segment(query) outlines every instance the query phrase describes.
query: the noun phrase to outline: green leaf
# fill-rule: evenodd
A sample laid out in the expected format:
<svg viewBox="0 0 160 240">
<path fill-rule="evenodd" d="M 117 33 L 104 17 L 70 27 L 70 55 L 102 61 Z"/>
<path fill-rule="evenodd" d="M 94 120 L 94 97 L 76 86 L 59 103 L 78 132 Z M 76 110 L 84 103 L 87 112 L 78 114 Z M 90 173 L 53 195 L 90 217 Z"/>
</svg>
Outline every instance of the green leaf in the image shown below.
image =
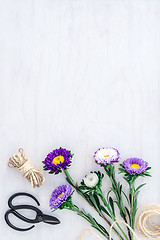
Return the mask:
<svg viewBox="0 0 160 240">
<path fill-rule="evenodd" d="M 124 177 L 123 176 L 124 180 L 126 180 L 129 185 L 130 181 L 127 177 Z"/>
<path fill-rule="evenodd" d="M 130 213 L 127 207 L 125 207 L 125 209 L 127 213 L 129 220 L 130 224 L 131 222 L 131 218 Z"/>
<path fill-rule="evenodd" d="M 109 201 L 109 195 L 112 190 L 109 190 L 108 194 L 107 192 L 107 201 Z"/>
<path fill-rule="evenodd" d="M 96 173 L 98 175 L 99 181 L 97 185 L 99 186 L 100 189 L 102 185 L 102 181 L 104 176 L 103 172 L 102 175 L 100 171 L 96 172 L 97 171 L 93 172 Z"/>
<path fill-rule="evenodd" d="M 84 185 L 84 180 L 82 180 L 81 182 L 81 186 L 82 184 L 84 187 L 85 183 Z"/>
<path fill-rule="evenodd" d="M 110 196 L 109 198 L 109 203 L 112 209 L 113 215 L 115 216 L 114 203 L 112 198 Z"/>
<path fill-rule="evenodd" d="M 107 231 L 101 224 L 97 223 L 98 225 L 103 231 L 104 232 L 109 236 L 109 233 Z"/>
<path fill-rule="evenodd" d="M 97 204 L 96 200 L 95 199 L 92 194 L 93 193 L 89 193 L 89 197 L 91 201 L 94 205 L 99 213 L 100 214 L 101 213 L 98 205 Z"/>
<path fill-rule="evenodd" d="M 93 196 L 95 200 L 98 207 L 100 206 L 100 202 L 98 196 L 94 193 L 93 192 Z"/>
<path fill-rule="evenodd" d="M 130 203 L 128 198 L 124 191 L 121 192 L 124 194 L 124 195 L 130 207 Z"/>
<path fill-rule="evenodd" d="M 153 177 L 151 175 L 147 173 L 143 173 L 143 176 Z"/>
<path fill-rule="evenodd" d="M 114 204 L 115 202 L 120 210 L 120 206 L 118 201 L 114 201 Z"/>
<path fill-rule="evenodd" d="M 120 196 L 121 195 L 122 189 L 122 185 L 120 185 L 120 190 L 119 188 L 120 192 Z"/>
<path fill-rule="evenodd" d="M 105 213 L 111 218 L 111 217 L 110 213 L 105 209 L 107 208 L 105 208 L 101 205 L 100 204 L 100 209 Z"/>
<path fill-rule="evenodd" d="M 119 168 L 120 173 L 121 172 L 125 172 L 125 169 L 123 168 Z"/>
<path fill-rule="evenodd" d="M 151 167 L 149 167 L 146 169 L 147 171 L 151 169 Z"/>
<path fill-rule="evenodd" d="M 134 193 L 134 194 L 141 188 L 145 185 L 147 184 L 145 183 L 143 184 L 142 184 L 136 188 L 136 189 Z"/>
<path fill-rule="evenodd" d="M 137 211 L 137 197 L 134 202 L 133 211 L 133 216 L 135 216 Z"/>
<path fill-rule="evenodd" d="M 79 189 L 84 190 L 89 189 L 85 186 L 78 186 Z"/>
<path fill-rule="evenodd" d="M 110 174 L 106 166 L 104 168 L 108 176 L 110 176 Z"/>
<path fill-rule="evenodd" d="M 134 194 L 135 200 L 137 198 L 140 191 L 138 191 L 139 192 L 136 192 L 135 196 Z"/>
</svg>

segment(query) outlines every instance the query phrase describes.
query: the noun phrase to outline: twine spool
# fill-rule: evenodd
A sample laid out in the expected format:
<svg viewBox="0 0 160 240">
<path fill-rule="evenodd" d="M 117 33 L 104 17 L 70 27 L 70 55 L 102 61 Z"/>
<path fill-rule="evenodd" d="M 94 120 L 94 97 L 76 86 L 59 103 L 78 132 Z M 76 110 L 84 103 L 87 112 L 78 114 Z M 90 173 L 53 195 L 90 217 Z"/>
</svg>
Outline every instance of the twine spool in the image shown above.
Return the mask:
<svg viewBox="0 0 160 240">
<path fill-rule="evenodd" d="M 19 169 L 17 170 L 20 170 L 23 176 L 28 179 L 28 180 L 31 184 L 33 188 L 38 187 L 39 187 L 44 183 L 45 179 L 43 172 L 41 170 L 35 169 L 34 168 L 29 161 L 27 157 L 26 159 L 25 156 L 24 152 L 22 148 L 19 149 L 19 154 L 17 155 L 13 155 L 9 160 L 8 165 L 10 168 L 14 167 Z"/>
<path fill-rule="evenodd" d="M 137 228 L 141 235 L 151 239 L 160 239 L 160 224 L 158 225 L 152 222 L 151 218 L 152 216 L 156 216 L 160 217 L 160 205 L 158 204 L 151 204 L 146 206 L 139 216 L 137 220 Z M 160 221 L 158 222 L 160 223 Z"/>
</svg>

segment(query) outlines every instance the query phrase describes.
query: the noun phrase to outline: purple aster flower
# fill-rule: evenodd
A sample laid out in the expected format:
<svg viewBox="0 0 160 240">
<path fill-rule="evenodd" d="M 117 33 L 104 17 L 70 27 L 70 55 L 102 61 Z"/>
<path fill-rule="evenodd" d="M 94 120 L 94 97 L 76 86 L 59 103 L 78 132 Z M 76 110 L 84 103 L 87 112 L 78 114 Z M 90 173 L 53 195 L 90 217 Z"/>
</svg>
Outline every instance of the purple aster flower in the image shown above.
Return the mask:
<svg viewBox="0 0 160 240">
<path fill-rule="evenodd" d="M 58 148 L 60 149 L 56 149 L 49 153 L 45 159 L 44 164 L 44 170 L 49 170 L 54 173 L 58 173 L 62 171 L 61 170 L 65 169 L 71 164 L 72 156 L 71 152 L 63 148 Z"/>
<path fill-rule="evenodd" d="M 53 192 L 50 199 L 50 203 L 49 205 L 51 209 L 52 210 L 53 210 L 57 209 L 60 205 L 64 203 L 72 193 L 72 187 L 69 185 L 63 185 L 58 187 L 53 191 Z"/>
<path fill-rule="evenodd" d="M 148 163 L 142 159 L 138 158 L 130 158 L 126 160 L 123 163 L 123 165 L 127 172 L 132 175 L 139 174 L 143 172 L 146 172 L 147 166 L 148 168 Z"/>
<path fill-rule="evenodd" d="M 113 148 L 100 148 L 95 152 L 94 157 L 94 158 L 97 164 L 105 165 L 109 164 L 113 162 L 117 162 L 120 157 L 120 154 L 117 149 Z"/>
</svg>

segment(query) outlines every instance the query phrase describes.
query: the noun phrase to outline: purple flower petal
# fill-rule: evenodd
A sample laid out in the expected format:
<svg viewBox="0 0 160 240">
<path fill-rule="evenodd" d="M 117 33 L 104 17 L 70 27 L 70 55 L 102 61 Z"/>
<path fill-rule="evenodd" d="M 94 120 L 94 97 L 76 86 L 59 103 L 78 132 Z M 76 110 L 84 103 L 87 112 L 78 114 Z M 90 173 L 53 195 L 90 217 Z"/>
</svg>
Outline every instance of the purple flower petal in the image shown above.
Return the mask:
<svg viewBox="0 0 160 240">
<path fill-rule="evenodd" d="M 148 168 L 148 163 L 142 159 L 138 158 L 130 158 L 126 160 L 123 163 L 123 165 L 127 172 L 131 174 L 132 175 L 139 174 L 143 172 L 146 172 L 147 166 Z"/>
<path fill-rule="evenodd" d="M 72 156 L 71 152 L 65 149 L 61 148 L 57 149 L 56 149 L 49 153 L 45 159 L 44 164 L 46 169 L 49 170 L 54 173 L 58 173 L 62 168 L 62 170 L 65 169 L 71 164 Z M 54 157 L 55 158 L 59 156 L 62 156 L 64 158 L 64 162 L 60 162 L 59 164 L 54 164 L 53 161 Z"/>
<path fill-rule="evenodd" d="M 50 205 L 49 205 L 51 209 L 55 210 L 56 209 L 63 203 L 66 202 L 66 201 L 68 198 L 72 193 L 72 187 L 69 185 L 64 185 L 57 187 L 53 192 L 50 199 Z"/>
</svg>

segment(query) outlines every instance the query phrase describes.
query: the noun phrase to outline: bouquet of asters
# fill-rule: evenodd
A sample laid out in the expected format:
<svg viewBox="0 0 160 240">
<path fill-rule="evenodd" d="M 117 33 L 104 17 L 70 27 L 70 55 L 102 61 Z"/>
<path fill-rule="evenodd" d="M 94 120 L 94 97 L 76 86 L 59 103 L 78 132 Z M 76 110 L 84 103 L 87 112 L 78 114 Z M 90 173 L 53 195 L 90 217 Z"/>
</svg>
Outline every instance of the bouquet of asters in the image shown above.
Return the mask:
<svg viewBox="0 0 160 240">
<path fill-rule="evenodd" d="M 66 209 L 75 212 L 80 216 L 90 223 L 92 227 L 99 231 L 106 239 L 109 239 L 109 231 L 103 226 L 90 214 L 73 203 L 72 198 L 73 193 L 76 192 L 92 207 L 107 224 L 109 228 L 111 227 L 113 222 L 115 222 L 115 226 L 113 229 L 118 238 L 122 240 L 133 240 L 133 234 L 130 229 L 134 230 L 136 213 L 137 211 L 137 200 L 140 189 L 146 184 L 144 183 L 135 188 L 135 182 L 140 177 L 144 177 L 151 176 L 148 171 L 152 168 L 149 167 L 147 162 L 140 158 L 128 158 L 121 164 L 118 163 L 120 159 L 120 154 L 118 150 L 114 148 L 101 148 L 96 151 L 94 155 L 94 159 L 97 164 L 104 169 L 104 172 L 111 182 L 111 186 L 105 196 L 102 190 L 102 184 L 104 180 L 104 175 L 102 172 L 98 171 L 91 172 L 83 178 L 81 184 L 79 185 L 75 182 L 67 170 L 71 164 L 74 155 L 70 151 L 63 148 L 58 148 L 49 153 L 43 162 L 45 171 L 49 170 L 49 174 L 58 174 L 64 171 L 68 184 L 57 187 L 52 193 L 50 200 L 50 208 L 54 211 L 58 209 Z M 121 183 L 117 178 L 115 171 L 115 164 L 119 164 L 119 173 L 123 174 L 123 178 L 127 183 L 129 188 L 127 193 L 125 192 Z M 115 208 L 119 208 L 119 213 L 123 221 L 131 227 L 126 227 L 126 231 L 122 228 L 117 220 Z"/>
</svg>

